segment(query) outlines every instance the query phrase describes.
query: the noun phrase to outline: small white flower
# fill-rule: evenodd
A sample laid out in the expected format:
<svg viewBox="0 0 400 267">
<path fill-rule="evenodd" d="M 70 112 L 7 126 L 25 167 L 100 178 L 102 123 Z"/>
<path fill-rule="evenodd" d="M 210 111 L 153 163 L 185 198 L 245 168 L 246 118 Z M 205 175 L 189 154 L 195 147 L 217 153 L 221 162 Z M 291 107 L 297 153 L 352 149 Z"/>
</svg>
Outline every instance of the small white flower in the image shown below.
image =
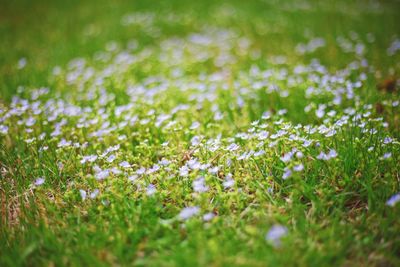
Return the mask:
<svg viewBox="0 0 400 267">
<path fill-rule="evenodd" d="M 83 201 L 85 200 L 87 196 L 87 192 L 84 190 L 80 189 L 80 191 L 79 189 L 80 195 Z"/>
<path fill-rule="evenodd" d="M 111 155 L 107 158 L 107 162 L 112 163 L 116 158 L 116 156 L 115 155 Z"/>
<path fill-rule="evenodd" d="M 97 196 L 99 193 L 99 189 L 95 189 L 90 195 L 90 198 L 93 199 L 96 197 L 97 197 Z"/>
<path fill-rule="evenodd" d="M 109 176 L 110 172 L 110 171 L 106 169 L 107 170 L 99 170 L 101 171 L 97 172 L 96 177 L 97 180 L 101 180 L 105 179 Z"/>
<path fill-rule="evenodd" d="M 196 146 L 200 144 L 200 137 L 198 136 L 194 136 L 191 140 L 191 144 L 192 146 Z"/>
<path fill-rule="evenodd" d="M 287 178 L 291 177 L 292 173 L 292 171 L 288 168 L 286 167 L 284 170 L 284 172 L 282 178 L 282 179 L 286 180 Z"/>
<path fill-rule="evenodd" d="M 43 177 L 40 177 L 36 179 L 34 183 L 35 186 L 39 186 L 43 184 L 44 184 L 45 180 Z"/>
<path fill-rule="evenodd" d="M 280 246 L 281 242 L 281 238 L 282 238 L 287 235 L 288 231 L 288 229 L 284 226 L 277 224 L 276 224 L 272 226 L 266 235 L 265 239 L 269 242 L 276 247 Z"/>
<path fill-rule="evenodd" d="M 223 185 L 225 189 L 230 188 L 235 184 L 235 182 L 233 178 L 232 179 L 232 174 L 229 173 L 225 178 L 225 182 L 224 180 Z"/>
<path fill-rule="evenodd" d="M 280 159 L 284 162 L 286 163 L 290 161 L 292 156 L 292 153 L 287 153 L 283 155 Z"/>
<path fill-rule="evenodd" d="M 217 166 L 213 167 L 210 167 L 208 170 L 209 173 L 212 174 L 217 174 L 219 169 L 219 167 Z"/>
<path fill-rule="evenodd" d="M 191 130 L 197 129 L 200 125 L 200 123 L 196 121 L 195 123 L 194 121 L 190 127 Z"/>
<path fill-rule="evenodd" d="M 0 134 L 7 134 L 9 129 L 9 127 L 5 125 L 0 125 Z"/>
<path fill-rule="evenodd" d="M 202 193 L 203 192 L 207 192 L 209 189 L 209 187 L 205 185 L 205 181 L 204 177 L 199 177 L 199 178 L 193 181 L 193 190 L 196 192 Z"/>
<path fill-rule="evenodd" d="M 294 166 L 293 169 L 294 171 L 299 172 L 303 170 L 304 168 L 303 164 L 300 163 L 300 164 Z"/>
<path fill-rule="evenodd" d="M 234 151 L 240 148 L 240 146 L 234 143 L 230 144 L 226 149 L 228 151 Z"/>
<path fill-rule="evenodd" d="M 124 168 L 128 168 L 132 166 L 126 161 L 124 161 L 120 163 L 119 166 L 123 167 Z"/>
<path fill-rule="evenodd" d="M 26 66 L 27 62 L 27 59 L 25 58 L 21 58 L 20 60 L 19 58 L 18 65 L 18 69 L 22 69 Z"/>
<path fill-rule="evenodd" d="M 207 222 L 212 220 L 215 216 L 215 214 L 211 212 L 204 214 L 203 217 L 203 221 L 206 221 Z"/>
<path fill-rule="evenodd" d="M 388 201 L 387 200 L 386 205 L 391 206 L 389 207 L 394 207 L 398 201 L 399 203 L 400 201 L 400 193 L 398 193 L 390 197 Z"/>
<path fill-rule="evenodd" d="M 183 177 L 188 176 L 189 172 L 189 168 L 186 166 L 182 166 L 179 170 L 179 175 Z"/>
<path fill-rule="evenodd" d="M 392 157 L 392 153 L 388 152 L 389 153 L 385 153 L 381 158 L 383 160 L 388 159 Z"/>
<path fill-rule="evenodd" d="M 146 189 L 146 194 L 149 196 L 153 195 L 157 191 L 155 186 L 153 184 L 149 184 L 147 188 Z"/>
<path fill-rule="evenodd" d="M 186 220 L 198 214 L 200 210 L 200 208 L 196 206 L 191 206 L 193 207 L 186 207 L 179 213 L 178 217 L 182 220 Z"/>
<path fill-rule="evenodd" d="M 145 174 L 146 170 L 146 168 L 142 167 L 140 168 L 136 171 L 137 176 L 138 175 L 142 175 Z"/>
<path fill-rule="evenodd" d="M 138 177 L 138 175 L 131 175 L 133 176 L 129 176 L 128 179 L 129 181 L 134 182 Z"/>
</svg>

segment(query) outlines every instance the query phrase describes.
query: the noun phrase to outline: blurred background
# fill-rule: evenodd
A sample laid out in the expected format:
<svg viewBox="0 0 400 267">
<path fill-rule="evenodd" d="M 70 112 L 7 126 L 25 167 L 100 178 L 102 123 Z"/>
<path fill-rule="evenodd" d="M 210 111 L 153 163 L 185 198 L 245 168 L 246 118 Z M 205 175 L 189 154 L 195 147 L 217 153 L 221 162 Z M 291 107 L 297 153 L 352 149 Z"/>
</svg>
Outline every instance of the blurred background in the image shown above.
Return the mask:
<svg viewBox="0 0 400 267">
<path fill-rule="evenodd" d="M 337 44 L 340 37 L 355 41 L 360 39 L 369 45 L 364 56 L 371 62 L 384 67 L 382 76 L 393 75 L 398 66 L 399 56 L 389 56 L 387 50 L 400 33 L 400 1 L 279 1 L 275 0 L 223 1 L 213 1 L 209 0 L 195 1 L 172 0 L 164 1 L 134 0 L 135 1 L 121 0 L 110 1 L 102 0 L 34 0 L 23 0 L 9 1 L 1 0 L 0 7 L 0 97 L 6 101 L 15 93 L 18 85 L 28 83 L 32 86 L 45 86 L 49 72 L 57 65 L 63 65 L 76 57 L 90 57 L 111 42 L 124 46 L 130 40 L 136 40 L 138 45 L 142 47 L 173 36 L 179 36 L 213 27 L 232 28 L 241 35 L 251 38 L 260 60 L 269 55 L 283 55 L 293 62 L 308 56 L 298 52 L 303 48 L 299 44 L 306 43 L 312 38 L 322 38 L 327 49 L 316 50 L 310 57 L 320 58 L 323 64 L 328 64 L 339 67 L 347 62 L 347 56 Z M 21 73 L 19 64 L 23 64 L 26 70 Z M 313 44 L 318 47 L 318 40 Z"/>
</svg>

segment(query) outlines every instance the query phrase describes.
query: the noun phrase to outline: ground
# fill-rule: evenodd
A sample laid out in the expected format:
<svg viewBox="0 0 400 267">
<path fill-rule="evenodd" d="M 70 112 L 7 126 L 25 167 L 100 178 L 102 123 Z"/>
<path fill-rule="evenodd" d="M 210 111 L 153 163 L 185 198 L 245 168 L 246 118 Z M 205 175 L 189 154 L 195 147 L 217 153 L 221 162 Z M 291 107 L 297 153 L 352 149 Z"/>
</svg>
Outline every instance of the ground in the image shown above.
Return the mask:
<svg viewBox="0 0 400 267">
<path fill-rule="evenodd" d="M 400 266 L 400 213 L 399 141 L 400 3 L 396 1 L 129 1 L 70 1 L 2 1 L 0 11 L 0 192 L 1 199 L 0 241 L 0 266 Z"/>
</svg>

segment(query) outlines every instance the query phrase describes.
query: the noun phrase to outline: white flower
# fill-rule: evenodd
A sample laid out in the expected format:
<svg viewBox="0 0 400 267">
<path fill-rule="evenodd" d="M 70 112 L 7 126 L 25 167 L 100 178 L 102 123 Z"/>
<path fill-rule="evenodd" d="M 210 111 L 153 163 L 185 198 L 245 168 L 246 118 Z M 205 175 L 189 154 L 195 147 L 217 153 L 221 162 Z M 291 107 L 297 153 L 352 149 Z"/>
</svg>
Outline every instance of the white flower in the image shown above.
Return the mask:
<svg viewBox="0 0 400 267">
<path fill-rule="evenodd" d="M 9 129 L 9 127 L 5 125 L 0 125 L 0 133 L 3 134 L 7 134 Z"/>
<path fill-rule="evenodd" d="M 293 169 L 294 171 L 299 172 L 303 170 L 304 168 L 303 164 L 300 163 L 300 164 L 294 166 Z"/>
<path fill-rule="evenodd" d="M 225 180 L 223 183 L 224 188 L 230 188 L 234 185 L 235 181 L 232 179 L 227 179 L 229 180 Z"/>
<path fill-rule="evenodd" d="M 106 169 L 107 170 L 99 170 L 101 171 L 97 172 L 96 177 L 97 180 L 101 180 L 105 179 L 109 176 L 110 172 L 110 171 Z"/>
<path fill-rule="evenodd" d="M 192 146 L 196 146 L 200 144 L 200 137 L 198 136 L 194 136 L 191 140 L 191 144 Z"/>
<path fill-rule="evenodd" d="M 131 175 L 133 176 L 129 176 L 128 179 L 129 181 L 134 182 L 138 177 L 138 175 Z"/>
<path fill-rule="evenodd" d="M 136 174 L 141 175 L 143 175 L 146 171 L 147 170 L 143 167 L 139 168 L 136 172 Z"/>
<path fill-rule="evenodd" d="M 179 213 L 178 217 L 182 220 L 186 220 L 198 214 L 200 210 L 200 208 L 196 206 L 191 206 L 193 207 L 186 207 Z"/>
<path fill-rule="evenodd" d="M 126 161 L 124 161 L 120 163 L 119 166 L 123 167 L 124 168 L 128 168 L 132 166 Z"/>
<path fill-rule="evenodd" d="M 264 140 L 268 138 L 269 134 L 269 132 L 265 131 L 261 131 L 258 135 L 258 140 Z"/>
<path fill-rule="evenodd" d="M 234 151 L 240 148 L 240 146 L 234 143 L 230 144 L 226 149 L 228 151 Z"/>
<path fill-rule="evenodd" d="M 337 157 L 338 154 L 337 153 L 335 150 L 331 149 L 328 154 L 328 157 L 329 159 Z"/>
<path fill-rule="evenodd" d="M 193 190 L 196 192 L 202 193 L 203 192 L 207 192 L 209 189 L 209 187 L 205 185 L 205 178 L 203 177 L 199 177 L 199 178 L 193 181 Z"/>
<path fill-rule="evenodd" d="M 80 191 L 79 189 L 80 195 L 83 201 L 86 199 L 87 193 L 85 190 L 80 189 Z"/>
<path fill-rule="evenodd" d="M 157 191 L 155 186 L 153 184 L 149 184 L 147 188 L 146 189 L 146 194 L 149 196 L 153 195 Z"/>
<path fill-rule="evenodd" d="M 189 168 L 186 166 L 182 166 L 179 170 L 179 175 L 183 177 L 187 176 L 189 173 Z"/>
<path fill-rule="evenodd" d="M 107 162 L 112 163 L 116 158 L 116 156 L 115 155 L 111 155 L 107 158 Z"/>
<path fill-rule="evenodd" d="M 64 139 L 63 139 L 58 143 L 58 147 L 60 148 L 62 147 L 66 147 L 71 146 L 71 141 L 67 141 Z"/>
<path fill-rule="evenodd" d="M 26 66 L 27 62 L 27 59 L 25 58 L 21 58 L 20 60 L 19 58 L 18 65 L 18 69 L 22 69 Z"/>
<path fill-rule="evenodd" d="M 387 200 L 386 205 L 391 206 L 389 207 L 394 207 L 398 201 L 399 203 L 400 201 L 400 193 L 398 193 L 394 195 L 389 198 L 389 200 Z"/>
<path fill-rule="evenodd" d="M 288 231 L 288 229 L 284 226 L 277 224 L 276 224 L 272 226 L 266 235 L 265 239 L 273 245 L 277 247 L 278 246 L 280 246 L 281 242 L 281 238 L 287 235 Z"/>
<path fill-rule="evenodd" d="M 215 216 L 215 214 L 211 212 L 204 214 L 203 217 L 203 221 L 211 221 Z"/>
<path fill-rule="evenodd" d="M 99 189 L 95 189 L 90 195 L 90 198 L 93 199 L 99 194 Z"/>
<path fill-rule="evenodd" d="M 290 161 L 292 156 L 292 153 L 289 152 L 289 153 L 284 154 L 280 159 L 284 162 L 286 163 Z"/>
<path fill-rule="evenodd" d="M 80 163 L 83 164 L 87 162 L 95 162 L 93 161 L 97 160 L 97 155 L 90 155 L 88 156 L 83 156 L 82 161 L 81 159 Z"/>
<path fill-rule="evenodd" d="M 315 113 L 318 118 L 322 118 L 325 114 L 325 111 L 322 109 L 317 109 Z"/>
<path fill-rule="evenodd" d="M 213 167 L 212 167 L 208 169 L 208 172 L 211 174 L 217 174 L 219 169 L 219 167 L 217 166 Z"/>
<path fill-rule="evenodd" d="M 39 186 L 43 184 L 44 184 L 45 180 L 43 177 L 40 177 L 36 179 L 34 183 L 34 185 Z"/>
<path fill-rule="evenodd" d="M 194 121 L 190 127 L 191 130 L 197 129 L 200 125 L 200 123 L 196 121 L 195 123 Z"/>
<path fill-rule="evenodd" d="M 286 167 L 284 170 L 284 172 L 282 178 L 282 179 L 286 180 L 287 178 L 291 177 L 292 173 L 292 171 L 288 168 Z"/>
<path fill-rule="evenodd" d="M 266 152 L 263 150 L 258 150 L 260 151 L 256 151 L 254 154 L 254 157 L 258 157 L 264 155 Z"/>
<path fill-rule="evenodd" d="M 392 153 L 388 152 L 389 153 L 385 153 L 381 158 L 382 160 L 391 158 L 392 157 Z"/>
</svg>

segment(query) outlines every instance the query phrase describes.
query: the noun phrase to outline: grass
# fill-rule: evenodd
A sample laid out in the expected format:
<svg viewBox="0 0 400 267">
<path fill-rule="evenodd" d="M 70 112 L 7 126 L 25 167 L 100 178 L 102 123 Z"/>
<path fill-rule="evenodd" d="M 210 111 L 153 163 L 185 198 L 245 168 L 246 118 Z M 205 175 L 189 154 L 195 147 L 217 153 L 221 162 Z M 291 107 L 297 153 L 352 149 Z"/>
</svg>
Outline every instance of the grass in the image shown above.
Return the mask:
<svg viewBox="0 0 400 267">
<path fill-rule="evenodd" d="M 18 1 L 1 3 L 0 16 L 0 186 L 1 202 L 0 239 L 0 266 L 374 266 L 398 266 L 400 262 L 400 227 L 398 223 L 400 182 L 399 175 L 399 49 L 399 2 L 350 1 L 198 1 L 194 3 L 185 1 Z"/>
</svg>

